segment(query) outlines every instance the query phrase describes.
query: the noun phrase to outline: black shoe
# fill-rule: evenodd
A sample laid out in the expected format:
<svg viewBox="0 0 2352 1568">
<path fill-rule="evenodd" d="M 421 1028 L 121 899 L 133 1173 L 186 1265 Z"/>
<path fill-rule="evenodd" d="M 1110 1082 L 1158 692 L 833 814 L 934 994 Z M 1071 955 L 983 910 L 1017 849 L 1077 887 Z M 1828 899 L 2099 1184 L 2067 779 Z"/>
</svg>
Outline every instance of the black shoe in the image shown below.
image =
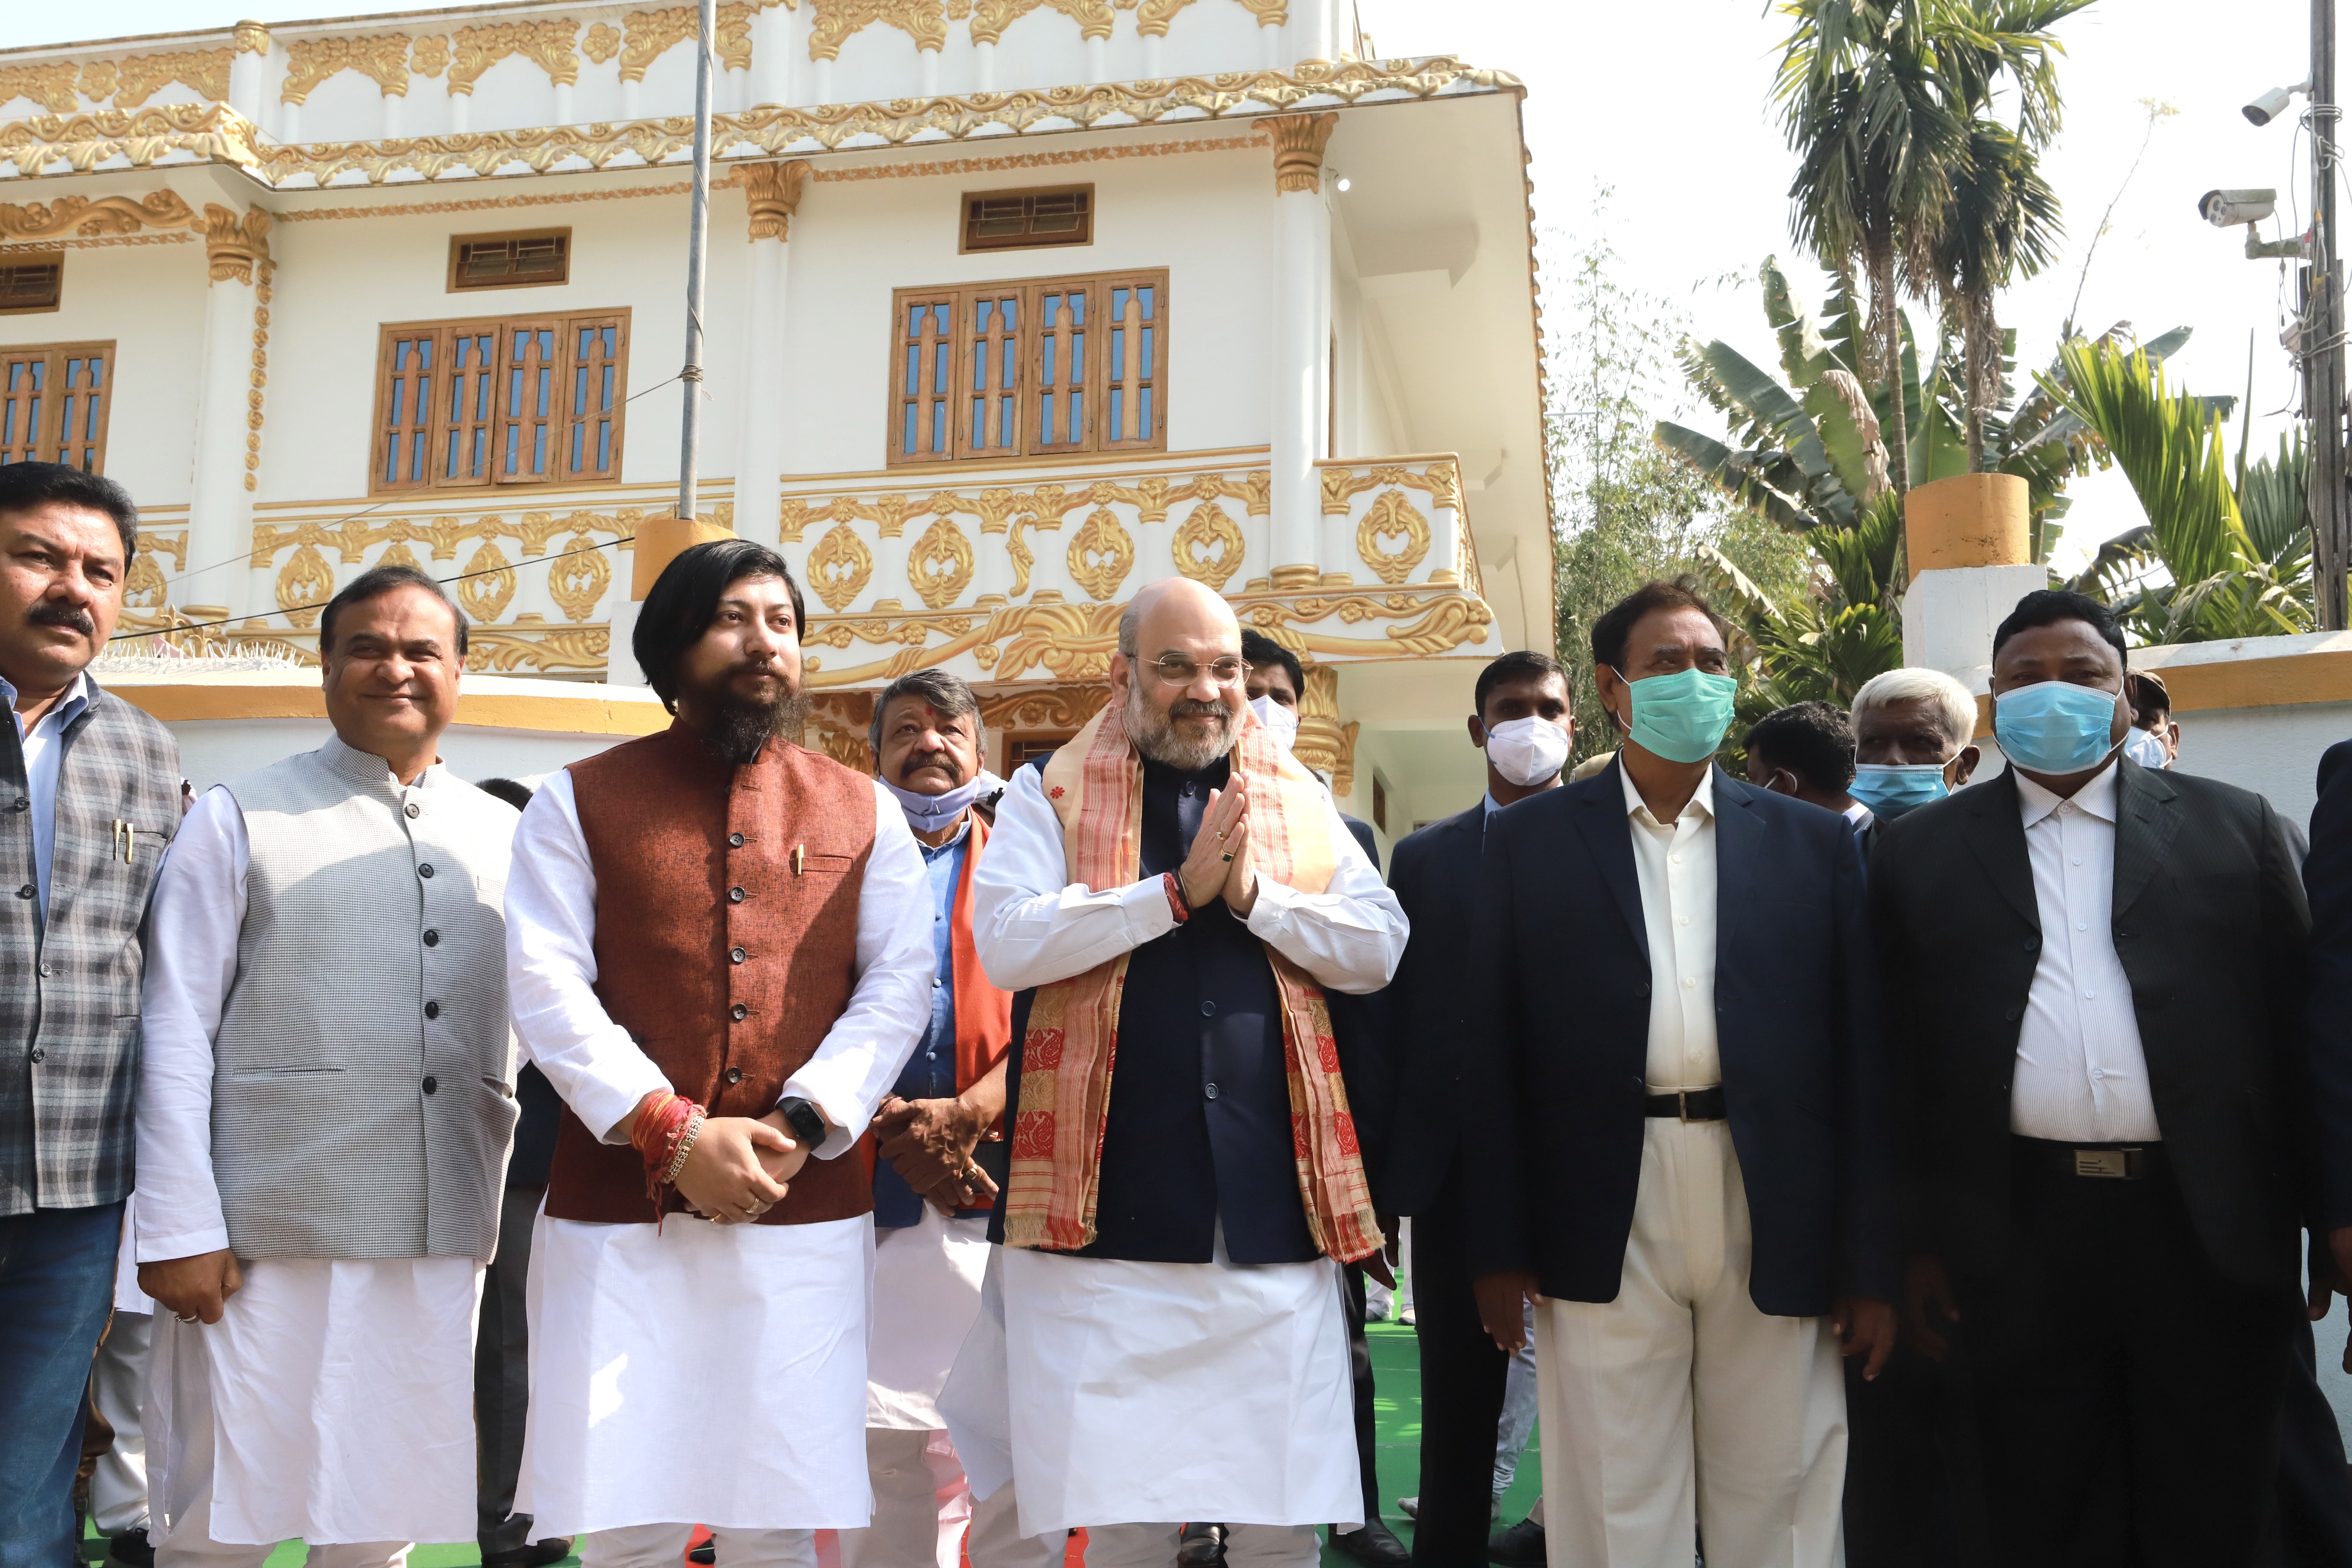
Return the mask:
<svg viewBox="0 0 2352 1568">
<path fill-rule="evenodd" d="M 481 1554 L 483 1568 L 549 1568 L 572 1555 L 573 1542 L 570 1538 L 547 1538 L 505 1552 Z"/>
<path fill-rule="evenodd" d="M 710 1568 L 716 1563 L 715 1542 L 707 1542 L 702 1545 L 693 1549 L 687 1553 L 688 1561 L 698 1564 L 704 1568 Z"/>
<path fill-rule="evenodd" d="M 154 1568 L 155 1553 L 146 1529 L 142 1527 L 113 1536 L 107 1546 L 107 1561 L 126 1565 L 130 1568 Z"/>
<path fill-rule="evenodd" d="M 1329 1546 L 1351 1559 L 1370 1568 L 1397 1568 L 1411 1562 L 1411 1550 L 1380 1520 L 1372 1520 L 1358 1530 L 1343 1533 L 1335 1530 L 1329 1534 Z"/>
<path fill-rule="evenodd" d="M 1211 1568 L 1224 1562 L 1225 1527 L 1220 1523 L 1188 1523 L 1182 1529 L 1177 1558 L 1180 1568 Z"/>
<path fill-rule="evenodd" d="M 1529 1518 L 1490 1535 L 1486 1553 L 1487 1561 L 1503 1568 L 1546 1568 L 1545 1528 L 1542 1524 Z"/>
</svg>

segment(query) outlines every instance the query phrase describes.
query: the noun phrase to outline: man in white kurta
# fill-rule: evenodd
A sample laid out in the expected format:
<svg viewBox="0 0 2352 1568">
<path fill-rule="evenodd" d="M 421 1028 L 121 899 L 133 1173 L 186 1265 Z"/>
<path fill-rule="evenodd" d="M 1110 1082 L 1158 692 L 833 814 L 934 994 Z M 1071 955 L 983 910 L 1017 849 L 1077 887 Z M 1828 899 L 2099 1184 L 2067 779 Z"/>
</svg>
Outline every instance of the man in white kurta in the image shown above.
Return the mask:
<svg viewBox="0 0 2352 1568">
<path fill-rule="evenodd" d="M 729 540 L 695 547 L 666 567 L 641 611 L 635 652 L 677 723 L 550 776 L 523 816 L 508 891 L 510 981 L 517 1036 L 566 1103 L 529 1276 L 531 1400 L 517 1506 L 551 1534 L 574 1534 L 590 1566 L 676 1564 L 694 1522 L 709 1525 L 730 1568 L 814 1563 L 814 1531 L 864 1527 L 870 1515 L 865 1439 L 872 1233 L 870 1184 L 851 1150 L 929 1020 L 932 972 L 929 879 L 898 805 L 874 781 L 775 737 L 776 723 L 799 685 L 799 593 L 772 551 Z M 641 1160 L 630 1138 L 676 1094 L 694 1102 L 696 1137 Z"/>
<path fill-rule="evenodd" d="M 1146 588 L 1123 620 L 1110 706 L 1053 760 L 1015 773 L 978 876 L 974 938 L 993 982 L 1033 994 L 1016 1005 L 1014 1152 L 983 1310 L 940 1402 L 978 1494 L 1013 1481 L 1024 1535 L 1088 1527 L 1090 1566 L 1173 1563 L 1181 1521 L 1227 1522 L 1229 1563 L 1312 1563 L 1318 1523 L 1360 1524 L 1361 1501 L 1338 1263 L 1377 1247 L 1320 988 L 1365 992 L 1385 985 L 1403 946 L 1407 922 L 1318 783 L 1277 749 L 1245 708 L 1237 624 L 1215 594 L 1181 578 Z M 1108 1005 L 1116 1073 L 1104 1035 L 1083 1016 Z"/>
<path fill-rule="evenodd" d="M 207 792 L 183 823 L 156 884 L 145 984 L 135 1220 L 142 1286 L 157 1300 L 145 1433 L 157 1562 L 164 1568 L 257 1568 L 281 1540 L 306 1539 L 314 1567 L 362 1568 L 404 1560 L 410 1542 L 466 1540 L 474 1510 L 473 1331 L 481 1271 L 495 1248 L 500 1175 L 514 1118 L 499 901 L 516 813 L 436 762 L 436 738 L 454 716 L 465 638 L 460 612 L 421 574 L 397 567 L 363 574 L 324 609 L 320 626 L 328 710 L 337 733 L 322 746 Z"/>
</svg>

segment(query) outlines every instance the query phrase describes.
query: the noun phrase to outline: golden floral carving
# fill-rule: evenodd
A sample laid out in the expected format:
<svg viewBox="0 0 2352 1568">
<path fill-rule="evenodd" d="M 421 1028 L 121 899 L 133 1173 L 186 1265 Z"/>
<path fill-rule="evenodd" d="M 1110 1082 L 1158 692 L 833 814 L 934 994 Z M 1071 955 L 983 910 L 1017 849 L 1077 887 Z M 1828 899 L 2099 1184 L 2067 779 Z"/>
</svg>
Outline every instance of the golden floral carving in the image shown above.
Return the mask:
<svg viewBox="0 0 2352 1568">
<path fill-rule="evenodd" d="M 182 82 L 205 99 L 217 100 L 227 99 L 233 52 L 229 47 L 129 58 L 114 64 L 116 79 L 111 94 L 116 110 L 133 110 L 143 106 L 156 91 L 174 81 Z M 84 68 L 84 90 L 94 99 L 110 95 L 89 90 L 90 68 Z"/>
<path fill-rule="evenodd" d="M 584 531 L 572 537 L 549 566 L 548 586 L 551 598 L 568 619 L 575 623 L 586 621 L 593 613 L 610 585 L 612 574 L 604 551 L 595 547 L 597 542 Z"/>
<path fill-rule="evenodd" d="M 607 668 L 611 636 L 607 626 L 539 627 L 519 623 L 515 628 L 476 626 L 470 631 L 467 668 L 480 671 L 506 671 L 535 668 L 547 671 L 595 671 Z"/>
<path fill-rule="evenodd" d="M 1246 542 L 1238 525 L 1213 501 L 1205 501 L 1195 507 L 1173 536 L 1172 552 L 1179 573 L 1220 591 L 1242 566 Z"/>
<path fill-rule="evenodd" d="M 94 101 L 106 100 L 113 97 L 120 84 L 121 69 L 119 63 L 111 60 L 98 60 L 86 63 L 79 68 L 79 88 L 80 95 Z"/>
<path fill-rule="evenodd" d="M 749 163 L 738 165 L 735 182 L 746 191 L 750 239 L 789 240 L 789 224 L 803 190 L 811 167 L 806 160 L 795 159 L 778 163 Z"/>
<path fill-rule="evenodd" d="M 811 60 L 837 59 L 842 44 L 851 36 L 868 26 L 878 23 L 894 26 L 912 37 L 919 49 L 942 50 L 946 40 L 947 24 L 942 0 L 810 0 L 814 13 L 808 41 Z"/>
<path fill-rule="evenodd" d="M 810 583 L 828 609 L 837 612 L 847 606 L 863 590 L 872 576 L 873 561 L 870 550 L 845 523 L 838 523 L 822 538 L 807 558 Z"/>
<path fill-rule="evenodd" d="M 382 97 L 405 96 L 409 84 L 409 37 L 397 33 L 362 37 L 341 35 L 290 41 L 288 46 L 289 68 L 281 88 L 281 102 L 302 105 L 311 91 L 344 69 L 355 70 L 378 83 Z"/>
<path fill-rule="evenodd" d="M 257 491 L 265 406 L 270 307 L 274 295 L 274 264 L 267 258 L 266 251 L 254 265 L 256 289 L 247 424 L 243 483 L 247 491 Z"/>
<path fill-rule="evenodd" d="M 1012 21 L 1041 6 L 1049 6 L 1080 24 L 1082 38 L 1108 38 L 1113 31 L 1115 13 L 1108 0 L 976 0 L 971 12 L 970 30 L 972 42 L 996 44 Z"/>
<path fill-rule="evenodd" d="M 1390 489 L 1377 498 L 1359 525 L 1356 535 L 1357 554 L 1385 584 L 1401 585 L 1428 554 L 1433 538 L 1430 524 L 1400 489 Z M 1402 543 L 1392 552 L 1382 541 L 1401 537 Z"/>
<path fill-rule="evenodd" d="M 969 20 L 973 13 L 974 0 L 946 0 L 944 14 L 949 21 Z"/>
<path fill-rule="evenodd" d="M 1287 19 L 1287 0 L 1239 0 L 1242 5 L 1255 16 L 1261 27 L 1285 26 Z"/>
<path fill-rule="evenodd" d="M 517 579 L 505 555 L 495 541 L 485 541 L 467 562 L 457 585 L 459 601 L 468 616 L 479 623 L 496 623 L 510 603 L 517 590 Z"/>
<path fill-rule="evenodd" d="M 244 21 L 237 23 L 233 32 L 233 49 L 236 53 L 269 54 L 271 47 L 271 35 L 268 26 L 258 22 Z"/>
<path fill-rule="evenodd" d="M 977 562 L 970 538 L 945 515 L 936 518 L 909 552 L 907 567 L 908 582 L 929 609 L 942 609 L 954 603 L 971 581 Z"/>
<path fill-rule="evenodd" d="M 1332 792 L 1336 796 L 1352 794 L 1354 754 L 1360 724 L 1339 721 L 1337 694 L 1338 674 L 1329 665 L 1309 664 L 1304 671 L 1306 689 L 1299 694 L 1299 724 L 1293 750 L 1298 760 L 1330 775 Z"/>
<path fill-rule="evenodd" d="M 1346 515 L 1355 496 L 1383 486 L 1402 486 L 1428 493 L 1433 507 L 1444 511 L 1460 510 L 1457 466 L 1452 458 L 1430 460 L 1421 468 L 1390 462 L 1364 465 L 1361 473 L 1348 466 L 1328 466 L 1321 468 L 1321 510 L 1324 515 Z"/>
<path fill-rule="evenodd" d="M 1096 600 L 1110 600 L 1124 581 L 1135 560 L 1134 540 L 1110 509 L 1100 506 L 1087 518 L 1071 541 L 1066 558 L 1072 578 Z"/>
<path fill-rule="evenodd" d="M 752 49 L 751 28 L 755 6 L 750 4 L 735 3 L 721 5 L 718 8 L 713 43 L 713 54 L 723 68 L 748 70 L 751 65 Z"/>
<path fill-rule="evenodd" d="M 582 39 L 581 51 L 590 62 L 601 65 L 614 58 L 623 48 L 624 35 L 608 24 L 599 21 L 589 27 Z"/>
<path fill-rule="evenodd" d="M 1109 689 L 1106 683 L 1077 686 L 1055 686 L 982 699 L 981 718 L 983 728 L 1011 731 L 1076 731 L 1090 721 L 1108 700 Z"/>
<path fill-rule="evenodd" d="M 557 86 L 576 83 L 580 63 L 575 50 L 576 25 L 566 19 L 556 20 L 490 24 L 459 29 L 451 38 L 453 59 L 448 75 L 448 89 L 453 96 L 470 96 L 478 80 L 492 65 L 517 54 L 540 64 Z"/>
<path fill-rule="evenodd" d="M 21 96 L 58 114 L 71 114 L 80 106 L 77 90 L 79 72 L 72 61 L 54 61 L 0 67 L 0 104 Z"/>
<path fill-rule="evenodd" d="M 1323 113 L 1283 115 L 1257 122 L 1271 132 L 1274 147 L 1274 164 L 1277 194 L 1317 193 L 1325 151 L 1337 122 L 1337 113 Z"/>
<path fill-rule="evenodd" d="M 396 541 L 383 552 L 374 563 L 378 566 L 402 566 L 422 570 L 422 565 L 404 541 Z"/>
<path fill-rule="evenodd" d="M 1140 4 L 1132 5 L 1137 13 L 1138 31 L 1140 36 L 1167 36 L 1174 16 L 1193 0 L 1140 0 Z"/>
<path fill-rule="evenodd" d="M 167 606 L 168 584 L 143 534 L 124 582 L 122 604 L 125 610 L 160 611 Z"/>
<path fill-rule="evenodd" d="M 255 265 L 269 261 L 268 236 L 273 224 L 269 213 L 257 205 L 239 214 L 235 208 L 207 203 L 204 210 L 204 230 L 212 282 L 233 281 L 253 284 Z"/>
<path fill-rule="evenodd" d="M 314 626 L 319 612 L 336 591 L 334 575 L 313 543 L 303 542 L 276 576 L 275 601 L 294 626 L 306 628 Z"/>
<path fill-rule="evenodd" d="M 137 198 L 123 195 L 61 197 L 50 204 L 0 204 L 0 241 L 26 241 L 69 236 L 100 236 L 133 234 L 143 228 L 164 230 L 198 228 L 203 221 L 182 197 L 166 187 Z"/>
<path fill-rule="evenodd" d="M 415 75 L 429 79 L 439 77 L 448 67 L 451 58 L 449 37 L 444 33 L 416 37 L 411 54 L 411 68 Z"/>
</svg>

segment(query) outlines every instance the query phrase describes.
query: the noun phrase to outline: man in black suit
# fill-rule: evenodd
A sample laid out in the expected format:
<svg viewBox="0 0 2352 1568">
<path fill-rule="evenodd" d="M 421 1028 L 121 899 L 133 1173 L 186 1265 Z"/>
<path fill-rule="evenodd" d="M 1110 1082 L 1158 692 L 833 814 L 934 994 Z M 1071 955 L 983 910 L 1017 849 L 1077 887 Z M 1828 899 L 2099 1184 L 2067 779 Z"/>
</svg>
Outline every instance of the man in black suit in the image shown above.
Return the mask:
<svg viewBox="0 0 2352 1568">
<path fill-rule="evenodd" d="M 1652 1568 L 1689 1560 L 1701 1532 L 1710 1562 L 1821 1568 L 1838 1562 L 1845 1445 L 1840 1348 L 1881 1365 L 1894 1341 L 1896 1278 L 1890 1111 L 1861 863 L 1853 830 L 1839 815 L 1738 781 L 1712 763 L 1731 716 L 1733 682 L 1721 626 L 1702 598 L 1677 584 L 1653 582 L 1599 618 L 1591 633 L 1598 695 L 1624 740 L 1614 762 L 1595 776 L 1499 812 L 1488 826 L 1469 989 L 1486 1117 L 1470 1144 L 1470 1262 L 1484 1323 L 1501 1346 L 1522 1342 L 1523 1302 L 1535 1296 L 1549 1552 L 1551 1568 Z"/>
<path fill-rule="evenodd" d="M 1465 811 L 1414 832 L 1395 847 L 1390 882 L 1413 929 L 1388 998 L 1397 1115 L 1376 1194 L 1385 1207 L 1413 1218 L 1412 1280 L 1422 1372 L 1421 1478 L 1412 1560 L 1451 1568 L 1485 1560 L 1490 1527 L 1495 1452 L 1508 1362 L 1480 1325 L 1465 1247 L 1463 1143 L 1484 1110 L 1465 1093 L 1466 987 L 1486 820 L 1499 808 L 1557 787 L 1572 737 L 1570 688 L 1559 661 L 1542 653 L 1518 650 L 1493 660 L 1476 679 L 1469 742 L 1486 752 L 1486 794 Z M 1537 1524 L 1533 1548 L 1540 1558 L 1542 1525 Z"/>
<path fill-rule="evenodd" d="M 2302 1019 L 2309 916 L 2280 821 L 2260 796 L 2206 779 L 2148 771 L 2117 753 L 2130 729 L 2124 640 L 2110 610 L 2079 594 L 2029 593 L 1994 635 L 1994 731 L 2011 765 L 2000 777 L 1884 825 L 1874 849 L 1870 883 L 1897 1035 L 1909 1316 L 1954 1306 L 1972 1374 L 1995 1536 L 2005 1563 L 2200 1568 L 2252 1561 L 2275 1481 L 2279 1422 L 2297 1304 L 2299 1215 L 2325 1209 L 2312 1181 Z"/>
</svg>

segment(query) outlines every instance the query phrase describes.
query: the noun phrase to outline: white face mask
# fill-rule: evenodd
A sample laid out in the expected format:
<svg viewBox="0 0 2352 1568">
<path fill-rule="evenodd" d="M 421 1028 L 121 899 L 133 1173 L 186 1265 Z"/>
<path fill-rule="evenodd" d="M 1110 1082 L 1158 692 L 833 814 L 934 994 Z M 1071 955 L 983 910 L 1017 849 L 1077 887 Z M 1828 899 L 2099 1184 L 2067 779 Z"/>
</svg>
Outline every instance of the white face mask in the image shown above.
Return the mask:
<svg viewBox="0 0 2352 1568">
<path fill-rule="evenodd" d="M 971 806 L 982 790 L 982 779 L 977 776 L 940 795 L 927 795 L 899 787 L 886 778 L 879 780 L 901 805 L 909 825 L 919 832 L 936 832 L 951 823 Z"/>
<path fill-rule="evenodd" d="M 2168 769 L 2171 765 L 2164 740 L 2152 731 L 2136 728 L 2129 731 L 2123 748 L 2125 755 L 2143 767 L 2158 770 Z"/>
<path fill-rule="evenodd" d="M 1299 721 L 1297 710 L 1277 702 L 1269 696 L 1251 700 L 1249 707 L 1268 731 L 1276 745 L 1286 755 L 1294 750 Z"/>
<path fill-rule="evenodd" d="M 1542 718 L 1529 717 L 1503 721 L 1487 729 L 1486 754 L 1490 763 L 1509 783 L 1521 787 L 1535 786 L 1557 775 L 1567 762 L 1571 745 L 1570 732 L 1561 725 Z"/>
</svg>

